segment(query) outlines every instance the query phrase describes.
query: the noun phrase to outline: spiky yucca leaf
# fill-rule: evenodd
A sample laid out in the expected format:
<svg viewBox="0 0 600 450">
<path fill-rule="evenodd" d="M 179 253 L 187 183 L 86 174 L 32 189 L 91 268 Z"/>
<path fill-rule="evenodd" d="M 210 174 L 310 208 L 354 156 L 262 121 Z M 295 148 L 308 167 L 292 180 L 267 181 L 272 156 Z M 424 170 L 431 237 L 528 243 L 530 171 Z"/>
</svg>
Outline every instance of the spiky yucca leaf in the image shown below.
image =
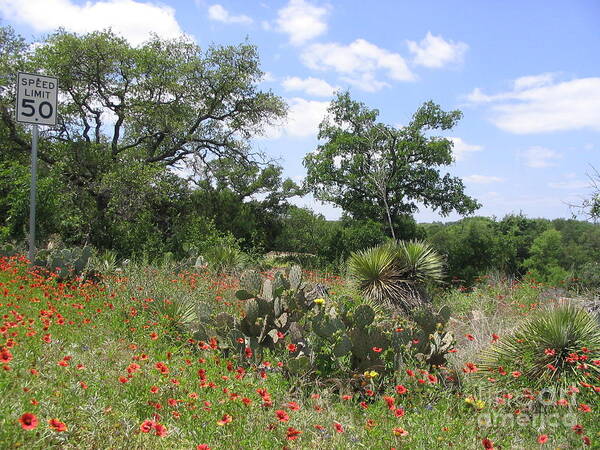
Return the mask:
<svg viewBox="0 0 600 450">
<path fill-rule="evenodd" d="M 385 302 L 397 297 L 400 293 L 401 288 L 399 284 L 400 280 L 398 271 L 395 263 L 396 257 L 396 251 L 391 245 L 382 245 L 353 253 L 350 257 L 348 263 L 349 270 L 352 276 L 357 280 L 359 288 L 364 295 L 378 302 Z"/>
<path fill-rule="evenodd" d="M 538 311 L 536 315 L 522 323 L 513 334 L 502 339 L 483 351 L 479 366 L 486 372 L 498 372 L 499 367 L 509 370 L 519 371 L 538 386 L 546 383 L 559 384 L 596 379 L 600 374 L 600 368 L 592 362 L 600 357 L 600 328 L 594 316 L 575 305 L 568 303 Z"/>
<path fill-rule="evenodd" d="M 430 281 L 439 282 L 443 280 L 443 261 L 441 256 L 428 244 L 422 241 L 413 240 L 411 241 L 399 241 L 397 244 L 397 254 L 400 271 L 407 282 L 414 283 L 422 283 Z"/>
</svg>

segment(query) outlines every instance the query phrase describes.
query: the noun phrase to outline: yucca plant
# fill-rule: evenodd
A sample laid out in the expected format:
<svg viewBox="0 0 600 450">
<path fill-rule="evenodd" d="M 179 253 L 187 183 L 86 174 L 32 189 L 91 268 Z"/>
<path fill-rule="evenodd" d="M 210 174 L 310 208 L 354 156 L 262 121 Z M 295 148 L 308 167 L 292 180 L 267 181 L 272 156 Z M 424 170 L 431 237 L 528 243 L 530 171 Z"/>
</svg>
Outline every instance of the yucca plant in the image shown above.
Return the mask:
<svg viewBox="0 0 600 450">
<path fill-rule="evenodd" d="M 419 241 L 400 242 L 392 241 L 379 246 L 353 253 L 349 259 L 348 265 L 350 274 L 357 280 L 358 286 L 363 295 L 381 303 L 399 306 L 407 312 L 427 301 L 424 286 L 425 282 L 435 282 L 440 281 L 443 275 L 443 262 L 439 254 L 426 243 Z"/>
<path fill-rule="evenodd" d="M 196 319 L 196 314 L 197 300 L 190 296 L 188 297 L 178 297 L 171 299 L 154 300 L 148 304 L 148 309 L 158 318 L 166 320 L 169 328 L 175 331 L 181 331 L 183 327 Z"/>
<path fill-rule="evenodd" d="M 479 367 L 488 377 L 490 372 L 498 373 L 516 371 L 538 386 L 550 383 L 559 385 L 584 381 L 594 383 L 600 373 L 600 367 L 595 363 L 600 357 L 600 328 L 594 315 L 571 303 L 565 303 L 538 311 L 536 315 L 522 323 L 514 332 L 483 351 Z M 518 380 L 512 377 L 507 379 Z"/>
<path fill-rule="evenodd" d="M 208 249 L 204 255 L 210 268 L 217 273 L 226 273 L 230 274 L 240 272 L 244 269 L 248 262 L 248 257 L 245 253 L 234 246 L 228 245 L 219 245 Z"/>
<path fill-rule="evenodd" d="M 443 278 L 443 258 L 430 245 L 422 241 L 400 241 L 396 244 L 398 261 L 402 275 L 407 282 L 414 283 L 441 282 Z"/>
</svg>

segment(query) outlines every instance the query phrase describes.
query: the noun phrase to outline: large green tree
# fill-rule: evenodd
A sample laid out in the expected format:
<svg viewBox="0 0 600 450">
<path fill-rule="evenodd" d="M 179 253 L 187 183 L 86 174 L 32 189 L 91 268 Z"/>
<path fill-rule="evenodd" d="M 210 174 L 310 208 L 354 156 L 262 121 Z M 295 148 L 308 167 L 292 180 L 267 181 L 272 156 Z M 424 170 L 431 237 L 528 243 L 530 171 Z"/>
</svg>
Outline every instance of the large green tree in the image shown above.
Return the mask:
<svg viewBox="0 0 600 450">
<path fill-rule="evenodd" d="M 443 112 L 440 107 L 432 102 L 425 103 L 415 113 L 407 126 L 396 128 L 377 121 L 380 112 L 352 99 L 348 92 L 341 92 L 330 104 L 327 117 L 319 125 L 319 139 L 324 141 L 316 150 L 305 157 L 304 164 L 307 169 L 306 186 L 318 200 L 334 203 L 356 219 L 375 219 L 387 224 L 392 237 L 396 237 L 397 222 L 404 216 L 410 215 L 418 210 L 418 204 L 438 210 L 444 215 L 454 211 L 464 214 L 471 213 L 480 206 L 477 201 L 466 195 L 462 181 L 458 178 L 440 172 L 440 168 L 452 163 L 452 143 L 449 139 L 431 135 L 437 130 L 450 130 L 462 116 L 459 111 Z"/>
<path fill-rule="evenodd" d="M 150 230 L 169 228 L 170 219 L 165 214 L 176 216 L 185 213 L 185 200 L 173 211 L 186 188 L 171 177 L 173 172 L 185 173 L 192 162 L 210 164 L 222 159 L 242 164 L 254 164 L 262 158 L 250 147 L 250 139 L 284 116 L 287 108 L 282 99 L 270 92 L 261 91 L 258 86 L 263 75 L 256 47 L 246 43 L 235 46 L 211 46 L 204 50 L 186 38 L 166 40 L 155 37 L 136 48 L 110 31 L 78 35 L 60 30 L 31 49 L 9 28 L 0 28 L 0 77 L 2 84 L 0 95 L 0 137 L 5 151 L 26 166 L 30 146 L 27 129 L 13 120 L 16 70 L 24 70 L 59 77 L 59 94 L 58 125 L 42 129 L 40 143 L 40 172 L 60 182 L 63 192 L 71 192 L 68 213 L 86 224 L 89 234 L 80 238 L 101 247 L 113 247 L 116 230 L 127 228 L 116 222 L 119 217 L 128 217 L 135 222 L 144 218 L 148 222 L 138 230 L 140 238 Z"/>
</svg>

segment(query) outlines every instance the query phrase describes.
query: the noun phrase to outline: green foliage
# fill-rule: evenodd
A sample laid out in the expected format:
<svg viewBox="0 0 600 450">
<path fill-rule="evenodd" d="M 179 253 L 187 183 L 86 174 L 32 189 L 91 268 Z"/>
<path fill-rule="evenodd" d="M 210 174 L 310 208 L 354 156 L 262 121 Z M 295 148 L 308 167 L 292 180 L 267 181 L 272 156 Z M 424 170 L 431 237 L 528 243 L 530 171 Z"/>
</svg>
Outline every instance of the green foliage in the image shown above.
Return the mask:
<svg viewBox="0 0 600 450">
<path fill-rule="evenodd" d="M 568 303 L 542 310 L 523 323 L 510 335 L 503 338 L 483 351 L 480 366 L 489 372 L 497 372 L 499 367 L 503 367 L 506 371 L 517 370 L 527 377 L 529 382 L 541 387 L 546 383 L 565 385 L 569 383 L 589 382 L 593 384 L 600 373 L 600 368 L 591 362 L 600 356 L 600 327 L 595 317 L 576 305 Z"/>
<path fill-rule="evenodd" d="M 221 244 L 208 248 L 203 254 L 204 258 L 208 265 L 215 273 L 226 274 L 233 274 L 241 272 L 248 263 L 248 255 L 243 252 L 235 244 Z"/>
<path fill-rule="evenodd" d="M 553 228 L 545 231 L 534 240 L 530 250 L 530 257 L 524 261 L 524 265 L 536 280 L 553 284 L 557 284 L 565 280 L 568 276 L 568 272 L 560 266 L 560 262 L 564 260 L 562 234 Z"/>
<path fill-rule="evenodd" d="M 395 237 L 395 222 L 400 216 L 417 212 L 417 201 L 439 211 L 444 215 L 454 210 L 462 214 L 470 213 L 479 207 L 478 203 L 464 193 L 464 185 L 460 179 L 447 175 L 441 175 L 438 168 L 452 163 L 452 143 L 449 139 L 429 136 L 432 130 L 450 130 L 462 116 L 459 111 L 445 112 L 432 102 L 425 103 L 416 111 L 410 123 L 405 127 L 399 129 L 376 122 L 379 112 L 351 99 L 349 92 L 338 93 L 329 108 L 328 115 L 319 126 L 319 138 L 325 142 L 314 152 L 308 154 L 303 161 L 308 171 L 304 186 L 319 200 L 333 203 L 357 219 L 375 218 L 381 223 L 390 227 L 390 236 Z"/>
<path fill-rule="evenodd" d="M 383 245 L 351 254 L 348 263 L 350 274 L 357 280 L 358 286 L 363 295 L 383 304 L 389 304 L 397 306 L 409 311 L 427 301 L 424 289 L 424 283 L 439 283 L 443 277 L 443 262 L 439 254 L 427 243 L 418 241 L 389 242 Z"/>
</svg>

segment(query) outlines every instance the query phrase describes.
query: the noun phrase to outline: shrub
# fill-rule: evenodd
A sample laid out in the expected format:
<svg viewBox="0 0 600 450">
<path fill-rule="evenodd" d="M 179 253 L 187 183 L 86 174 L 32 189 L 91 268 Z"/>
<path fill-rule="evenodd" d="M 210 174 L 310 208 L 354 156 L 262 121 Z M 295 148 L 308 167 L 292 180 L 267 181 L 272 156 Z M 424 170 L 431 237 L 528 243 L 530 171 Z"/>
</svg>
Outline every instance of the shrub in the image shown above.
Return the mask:
<svg viewBox="0 0 600 450">
<path fill-rule="evenodd" d="M 487 369 L 483 371 L 499 373 L 517 371 L 535 385 L 539 386 L 545 383 L 558 384 L 586 381 L 593 383 L 600 372 L 600 367 L 593 362 L 600 357 L 600 328 L 594 316 L 574 304 L 566 303 L 543 310 L 520 325 L 513 334 L 503 338 L 482 352 L 480 368 Z"/>
<path fill-rule="evenodd" d="M 429 282 L 440 282 L 443 276 L 442 265 L 442 259 L 438 253 L 426 243 L 421 241 L 401 241 L 387 243 L 383 245 L 354 253 L 350 257 L 348 264 L 350 273 L 357 281 L 362 294 L 379 302 L 399 306 L 405 310 L 409 311 L 427 301 L 424 285 Z"/>
</svg>

